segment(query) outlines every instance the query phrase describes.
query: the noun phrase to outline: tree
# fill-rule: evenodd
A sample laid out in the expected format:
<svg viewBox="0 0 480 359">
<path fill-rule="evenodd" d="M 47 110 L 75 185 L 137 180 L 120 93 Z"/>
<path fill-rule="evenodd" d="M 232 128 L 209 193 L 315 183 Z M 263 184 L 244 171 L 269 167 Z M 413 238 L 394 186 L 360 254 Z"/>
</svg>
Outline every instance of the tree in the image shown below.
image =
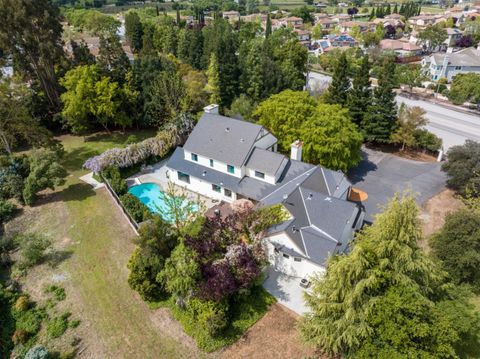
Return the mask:
<svg viewBox="0 0 480 359">
<path fill-rule="evenodd" d="M 421 86 L 422 81 L 425 81 L 427 78 L 419 65 L 397 65 L 395 69 L 397 79 L 399 84 L 407 85 L 410 89 L 410 93 L 414 92 L 413 91 L 413 87 L 417 86 Z"/>
<path fill-rule="evenodd" d="M 270 13 L 268 13 L 267 16 L 265 32 L 265 37 L 267 38 L 271 35 L 272 31 L 271 20 Z"/>
<path fill-rule="evenodd" d="M 441 230 L 433 235 L 430 239 L 430 244 L 434 254 L 441 262 L 443 267 L 449 274 L 456 284 L 470 284 L 478 294 L 480 290 L 480 274 L 478 270 L 480 263 L 480 214 L 470 209 L 463 209 L 456 212 L 448 214 L 446 218 L 445 223 Z"/>
<path fill-rule="evenodd" d="M 396 107 L 394 87 L 395 83 L 395 65 L 392 59 L 385 59 L 378 77 L 378 87 L 374 88 L 372 102 L 361 124 L 361 128 L 364 133 L 365 139 L 369 142 L 373 142 L 386 143 L 390 142 L 391 136 L 396 127 L 397 107 Z"/>
<path fill-rule="evenodd" d="M 29 205 L 33 204 L 36 199 L 38 192 L 48 188 L 52 190 L 57 186 L 64 184 L 66 175 L 67 175 L 66 171 L 58 162 L 59 159 L 57 154 L 51 150 L 41 149 L 36 149 L 29 156 L 29 173 L 24 182 L 23 194 L 23 198 L 26 204 Z"/>
<path fill-rule="evenodd" d="M 136 241 L 137 247 L 130 258 L 128 265 L 130 272 L 128 279 L 129 286 L 138 292 L 144 300 L 157 300 L 162 297 L 165 293 L 164 287 L 161 281 L 157 281 L 157 277 L 164 267 L 166 261 L 177 244 L 178 238 L 176 233 L 170 224 L 166 223 L 161 217 L 157 215 L 150 221 L 140 227 L 139 232 L 139 236 Z"/>
<path fill-rule="evenodd" d="M 226 115 L 232 117 L 241 116 L 242 120 L 243 119 L 251 122 L 253 113 L 256 107 L 256 103 L 253 102 L 249 97 L 244 94 L 242 94 L 233 101 L 230 109 L 226 111 Z"/>
<path fill-rule="evenodd" d="M 171 254 L 170 258 L 167 259 L 164 268 L 157 277 L 157 281 L 164 283 L 164 285 L 167 291 L 176 297 L 179 302 L 183 302 L 188 296 L 192 294 L 200 278 L 200 268 L 196 261 L 196 253 L 182 242 L 180 242 L 175 248 Z"/>
<path fill-rule="evenodd" d="M 343 109 L 339 105 L 318 104 L 308 93 L 286 90 L 269 98 L 258 106 L 253 115 L 259 123 L 266 127 L 278 138 L 280 151 L 285 153 L 289 151 L 291 143 L 298 139 L 304 140 L 303 154 L 306 161 L 323 165 L 329 168 L 346 170 L 359 162 L 360 158 L 360 147 L 362 143 L 362 137 L 357 128 L 350 120 L 347 110 Z"/>
<path fill-rule="evenodd" d="M 38 122 L 30 115 L 28 107 L 28 102 L 31 95 L 30 91 L 25 85 L 14 80 L 7 79 L 0 82 L 0 142 L 3 149 L 11 156 L 13 148 L 19 141 L 24 141 L 31 145 L 41 145 L 51 136 L 48 130 L 40 126 Z"/>
<path fill-rule="evenodd" d="M 161 124 L 169 121 L 182 112 L 186 110 L 188 105 L 186 101 L 186 88 L 178 71 L 172 72 L 163 71 L 157 76 L 150 89 L 153 102 L 153 106 L 150 106 L 151 116 L 157 119 L 156 123 L 159 128 Z"/>
<path fill-rule="evenodd" d="M 84 66 L 79 66 L 67 72 L 61 82 L 67 91 L 60 96 L 65 106 L 62 112 L 64 120 L 74 133 L 82 133 L 95 124 L 99 124 L 108 130 L 108 124 L 113 123 L 119 125 L 123 128 L 131 124 L 132 117 L 125 112 L 125 108 L 129 107 L 128 105 L 134 103 L 138 94 L 134 91 L 132 91 L 127 83 L 120 87 L 118 83 L 114 82 L 107 76 L 102 77 L 97 65 L 86 65 Z"/>
<path fill-rule="evenodd" d="M 325 102 L 332 104 L 338 104 L 344 106 L 347 102 L 348 92 L 350 88 L 350 81 L 348 77 L 348 64 L 346 54 L 342 52 L 334 68 L 334 72 L 332 77 L 332 81 L 325 96 Z"/>
<path fill-rule="evenodd" d="M 82 40 L 82 41 L 78 43 L 74 40 L 70 41 L 70 45 L 72 49 L 73 61 L 73 66 L 86 65 L 90 65 L 95 63 L 95 57 L 91 54 L 89 49 L 86 43 Z"/>
<path fill-rule="evenodd" d="M 357 358 L 377 357 L 381 358 L 428 357 L 446 358 L 458 355 L 457 348 L 462 345 L 464 336 L 473 336 L 478 344 L 478 336 L 475 332 L 478 325 L 478 315 L 474 314 L 466 299 L 459 298 L 445 287 L 442 273 L 433 261 L 424 254 L 417 244 L 421 236 L 421 224 L 418 216 L 419 210 L 412 195 L 395 195 L 381 214 L 377 215 L 373 225 L 367 227 L 355 238 L 352 250 L 347 254 L 331 258 L 327 264 L 327 272 L 322 276 L 317 276 L 313 281 L 312 293 L 306 294 L 306 303 L 313 310 L 302 319 L 300 329 L 302 338 L 308 343 L 330 354 Z M 464 307 L 460 315 L 450 312 L 452 304 Z M 471 319 L 472 325 L 463 325 Z M 450 307 L 449 311 L 443 311 L 445 307 Z"/>
<path fill-rule="evenodd" d="M 109 33 L 100 36 L 100 41 L 99 54 L 97 58 L 97 64 L 103 73 L 111 77 L 113 81 L 121 85 L 125 83 L 126 80 L 125 75 L 130 71 L 130 62 L 122 47 L 119 36 L 115 33 Z"/>
<path fill-rule="evenodd" d="M 143 38 L 143 27 L 139 17 L 137 13 L 133 11 L 129 11 L 125 16 L 125 36 L 134 51 L 140 51 L 142 47 L 143 43 L 142 36 Z"/>
<path fill-rule="evenodd" d="M 294 91 L 290 90 L 286 90 L 274 95 L 259 104 L 253 114 L 253 118 L 266 128 L 271 130 L 274 135 L 278 138 L 279 151 L 285 153 L 290 152 L 290 145 L 296 140 L 301 138 L 301 129 L 303 122 L 307 119 L 311 118 L 316 111 L 317 104 L 314 98 L 310 96 L 307 92 Z"/>
<path fill-rule="evenodd" d="M 480 75 L 473 73 L 466 73 L 464 74 L 459 74 L 454 77 L 453 80 L 450 91 L 448 94 L 449 100 L 456 104 L 462 104 L 466 102 L 470 102 L 476 104 L 480 104 Z"/>
<path fill-rule="evenodd" d="M 419 31 L 418 36 L 419 42 L 423 45 L 424 49 L 428 51 L 432 51 L 439 47 L 448 37 L 446 30 L 442 28 L 440 24 L 434 24 L 436 25 L 431 25 L 427 27 L 423 30 Z"/>
<path fill-rule="evenodd" d="M 304 6 L 300 7 L 295 8 L 292 12 L 292 16 L 295 16 L 301 18 L 306 25 L 307 23 L 312 25 L 314 23 L 314 19 L 309 8 L 310 7 Z"/>
<path fill-rule="evenodd" d="M 345 172 L 349 169 L 357 165 L 361 160 L 360 151 L 363 141 L 363 137 L 359 131 L 357 126 L 351 122 L 347 109 L 344 109 L 337 105 L 320 104 L 311 118 L 305 120 L 301 129 L 301 138 L 304 142 L 303 153 L 304 160 L 310 163 L 318 164 L 334 170 L 341 170 Z"/>
<path fill-rule="evenodd" d="M 416 140 L 416 135 L 417 131 L 426 125 L 428 121 L 424 116 L 426 112 L 421 108 L 416 106 L 414 107 L 409 107 L 402 103 L 399 109 L 398 118 L 398 125 L 396 131 L 392 135 L 392 142 L 402 144 L 401 151 L 402 151 L 407 147 L 412 147 L 417 145 Z"/>
<path fill-rule="evenodd" d="M 60 15 L 57 7 L 48 0 L 0 0 L 0 7 L 0 48 L 14 57 L 16 63 L 22 71 L 32 78 L 39 81 L 41 87 L 53 110 L 58 110 L 60 105 L 58 81 L 55 70 L 55 66 L 61 64 L 64 55 L 63 53 L 61 36 L 62 32 L 62 27 L 59 20 Z"/>
<path fill-rule="evenodd" d="M 217 58 L 215 54 L 216 53 L 212 53 L 210 58 L 210 62 L 207 71 L 207 75 L 208 81 L 205 89 L 210 95 L 210 103 L 217 104 L 221 102 L 220 96 L 219 81 L 220 83 L 219 76 L 219 70 Z"/>
<path fill-rule="evenodd" d="M 178 29 L 173 18 L 165 15 L 160 18 L 154 28 L 153 38 L 153 42 L 155 49 L 159 52 L 166 54 L 172 53 L 170 54 L 176 55 L 177 46 L 178 40 Z"/>
<path fill-rule="evenodd" d="M 360 65 L 353 78 L 352 87 L 348 94 L 347 106 L 352 119 L 355 124 L 359 125 L 362 123 L 369 106 L 371 103 L 371 97 L 372 95 L 370 79 L 370 65 L 368 55 L 365 55 L 362 59 Z"/>
<path fill-rule="evenodd" d="M 447 176 L 447 185 L 460 193 L 460 194 L 465 195 L 468 190 L 473 190 L 477 188 L 480 177 L 480 143 L 471 140 L 467 140 L 464 145 L 458 145 L 450 148 L 447 153 L 447 161 L 442 166 L 442 170 L 446 172 Z M 480 192 L 474 191 L 477 197 Z"/>
</svg>

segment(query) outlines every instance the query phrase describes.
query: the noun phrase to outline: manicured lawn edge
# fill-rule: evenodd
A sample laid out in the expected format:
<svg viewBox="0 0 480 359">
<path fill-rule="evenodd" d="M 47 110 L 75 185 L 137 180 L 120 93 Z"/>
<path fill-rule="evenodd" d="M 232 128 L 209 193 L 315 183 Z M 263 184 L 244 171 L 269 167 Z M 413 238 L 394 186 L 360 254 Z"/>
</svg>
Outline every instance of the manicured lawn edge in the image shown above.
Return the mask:
<svg viewBox="0 0 480 359">
<path fill-rule="evenodd" d="M 207 352 L 212 352 L 234 343 L 252 326 L 265 315 L 271 305 L 275 303 L 276 299 L 271 295 L 261 286 L 252 287 L 250 294 L 244 297 L 231 306 L 229 325 L 222 335 L 216 337 L 212 337 L 207 334 L 189 314 L 187 310 L 180 309 L 175 303 L 174 299 L 170 298 L 164 301 L 148 303 L 151 309 L 165 308 L 169 308 L 174 318 L 180 323 L 187 334 L 194 338 L 199 348 Z"/>
</svg>

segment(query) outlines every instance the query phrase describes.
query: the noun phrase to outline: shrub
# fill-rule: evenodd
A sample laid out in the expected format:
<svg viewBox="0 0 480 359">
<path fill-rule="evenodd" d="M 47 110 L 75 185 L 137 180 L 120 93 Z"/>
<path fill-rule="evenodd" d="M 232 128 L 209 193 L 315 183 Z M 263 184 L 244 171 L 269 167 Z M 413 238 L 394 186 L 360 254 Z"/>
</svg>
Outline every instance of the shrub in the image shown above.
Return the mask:
<svg viewBox="0 0 480 359">
<path fill-rule="evenodd" d="M 11 219 L 12 219 L 17 208 L 14 204 L 5 200 L 0 200 L 0 223 L 4 223 L 7 222 Z"/>
<path fill-rule="evenodd" d="M 129 135 L 127 139 L 126 139 L 124 143 L 127 145 L 133 144 L 137 142 L 138 142 L 138 140 L 136 136 L 134 135 Z"/>
<path fill-rule="evenodd" d="M 188 302 L 188 309 L 191 315 L 197 320 L 199 325 L 212 337 L 218 336 L 226 328 L 228 323 L 226 313 L 228 309 L 228 306 L 225 301 L 217 302 L 210 300 L 205 301 L 195 298 Z"/>
<path fill-rule="evenodd" d="M 150 138 L 138 143 L 132 144 L 124 148 L 115 148 L 108 150 L 97 156 L 91 157 L 84 163 L 84 167 L 96 173 L 100 172 L 111 166 L 122 168 L 129 167 L 142 162 L 151 157 L 164 157 L 173 148 L 182 143 L 184 137 L 190 133 L 194 125 L 193 120 L 186 115 L 181 115 L 176 122 L 172 122 L 157 134 L 157 136 Z"/>
<path fill-rule="evenodd" d="M 32 335 L 36 334 L 40 330 L 42 319 L 41 314 L 36 310 L 32 309 L 24 312 L 20 312 L 17 317 L 16 324 L 17 329 L 21 329 L 27 332 Z"/>
<path fill-rule="evenodd" d="M 81 321 L 77 319 L 75 320 L 73 320 L 69 322 L 69 327 L 72 328 L 76 328 L 80 325 Z"/>
<path fill-rule="evenodd" d="M 163 268 L 164 262 L 161 257 L 154 255 L 143 254 L 141 249 L 137 247 L 130 258 L 127 266 L 130 271 L 128 279 L 128 283 L 131 288 L 139 293 L 143 299 L 151 301 L 159 299 L 165 293 L 161 284 L 156 281 L 156 277 Z"/>
<path fill-rule="evenodd" d="M 103 171 L 102 174 L 108 181 L 113 190 L 120 196 L 126 193 L 128 189 L 127 185 L 125 181 L 122 177 L 118 168 L 119 167 L 109 167 Z"/>
<path fill-rule="evenodd" d="M 470 140 L 466 140 L 465 144 L 460 146 L 454 146 L 449 149 L 447 153 L 447 162 L 442 165 L 442 170 L 446 172 L 448 177 L 447 182 L 448 186 L 456 190 L 463 195 L 469 186 L 476 183 L 476 182 L 480 176 L 480 143 Z"/>
<path fill-rule="evenodd" d="M 47 324 L 47 333 L 50 338 L 57 338 L 63 335 L 68 328 L 69 327 L 69 323 L 68 319 L 70 316 L 72 314 L 67 312 L 58 317 L 56 317 L 50 320 Z"/>
<path fill-rule="evenodd" d="M 26 359 L 48 359 L 49 355 L 48 351 L 44 346 L 40 346 L 40 345 L 32 348 L 26 353 L 25 358 Z"/>
<path fill-rule="evenodd" d="M 28 310 L 30 307 L 30 303 L 31 305 L 29 298 L 25 295 L 19 296 L 15 303 L 14 308 L 16 311 L 21 312 Z"/>
<path fill-rule="evenodd" d="M 65 289 L 61 287 L 59 287 L 55 285 L 50 285 L 52 286 L 48 286 L 45 290 L 45 293 L 49 293 L 53 294 L 53 296 L 57 301 L 61 301 L 65 300 L 66 296 Z"/>
<path fill-rule="evenodd" d="M 43 260 L 45 252 L 51 245 L 51 241 L 41 236 L 34 234 L 25 234 L 17 237 L 16 240 L 19 244 L 22 258 L 20 264 L 20 269 L 24 269 L 29 268 L 39 263 Z"/>
<path fill-rule="evenodd" d="M 415 131 L 414 135 L 416 144 L 420 148 L 425 149 L 432 152 L 437 151 L 441 148 L 442 144 L 442 139 L 438 137 L 434 134 L 425 129 L 422 129 Z"/>
<path fill-rule="evenodd" d="M 147 206 L 141 202 L 138 198 L 133 195 L 129 193 L 127 193 L 121 196 L 120 195 L 120 200 L 128 212 L 137 223 L 141 223 L 142 222 L 150 217 L 150 212 Z"/>
<path fill-rule="evenodd" d="M 16 329 L 12 337 L 12 342 L 16 345 L 20 344 L 24 344 L 28 339 L 29 334 L 28 333 L 28 332 L 22 329 Z"/>
</svg>

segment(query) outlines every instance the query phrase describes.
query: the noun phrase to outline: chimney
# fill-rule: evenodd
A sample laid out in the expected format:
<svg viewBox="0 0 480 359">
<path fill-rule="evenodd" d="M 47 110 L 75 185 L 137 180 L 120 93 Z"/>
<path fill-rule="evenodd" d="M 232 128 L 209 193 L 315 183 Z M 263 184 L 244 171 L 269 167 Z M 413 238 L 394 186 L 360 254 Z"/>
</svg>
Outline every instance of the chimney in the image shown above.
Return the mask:
<svg viewBox="0 0 480 359">
<path fill-rule="evenodd" d="M 299 140 L 296 140 L 295 142 L 291 144 L 291 153 L 290 158 L 294 160 L 301 161 L 302 159 L 302 150 L 303 142 Z"/>
<path fill-rule="evenodd" d="M 215 104 L 211 104 L 203 108 L 205 113 L 214 114 L 218 115 L 219 113 L 219 105 Z"/>
</svg>

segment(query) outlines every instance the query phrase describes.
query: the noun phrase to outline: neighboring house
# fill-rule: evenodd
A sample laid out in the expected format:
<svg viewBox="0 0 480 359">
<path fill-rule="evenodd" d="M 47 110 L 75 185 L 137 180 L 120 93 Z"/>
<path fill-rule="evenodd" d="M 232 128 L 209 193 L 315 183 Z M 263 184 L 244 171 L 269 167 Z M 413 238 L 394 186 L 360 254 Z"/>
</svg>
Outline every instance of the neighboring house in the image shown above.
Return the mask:
<svg viewBox="0 0 480 359">
<path fill-rule="evenodd" d="M 303 26 L 303 19 L 298 17 L 293 16 L 291 17 L 287 17 L 279 19 L 279 23 L 283 26 L 287 27 L 300 28 Z"/>
<path fill-rule="evenodd" d="M 319 40 L 312 40 L 310 46 L 310 52 L 316 55 L 317 57 L 322 54 L 332 49 L 331 45 L 329 41 L 325 39 L 321 39 Z"/>
<path fill-rule="evenodd" d="M 331 19 L 337 23 L 340 23 L 350 21 L 351 19 L 350 15 L 344 14 L 336 14 L 338 15 L 331 16 Z"/>
<path fill-rule="evenodd" d="M 297 29 L 293 29 L 296 34 L 298 39 L 302 46 L 307 47 L 307 48 L 310 46 L 311 32 L 306 30 Z"/>
<path fill-rule="evenodd" d="M 446 33 L 447 31 L 448 38 L 444 41 L 445 47 L 455 47 L 457 43 L 461 38 L 463 34 L 463 33 L 460 29 L 454 28 L 446 28 Z"/>
<path fill-rule="evenodd" d="M 314 13 L 313 15 L 314 19 L 314 23 L 316 24 L 321 20 L 327 19 L 329 18 L 327 14 L 323 13 Z"/>
<path fill-rule="evenodd" d="M 384 17 L 386 18 L 377 18 L 373 20 L 373 22 L 375 25 L 380 24 L 382 24 L 384 28 L 388 26 L 392 26 L 396 28 L 401 27 L 399 28 L 404 28 L 405 26 L 404 22 L 400 19 L 390 18 Z"/>
<path fill-rule="evenodd" d="M 408 20 L 409 24 L 414 28 L 423 29 L 430 25 L 434 25 L 437 19 L 437 16 L 431 15 L 420 15 L 418 16 L 410 17 Z"/>
<path fill-rule="evenodd" d="M 235 23 L 239 21 L 240 21 L 240 13 L 237 11 L 224 11 L 222 15 L 223 18 L 228 20 L 231 23 Z"/>
<path fill-rule="evenodd" d="M 342 35 L 329 35 L 328 34 L 327 39 L 330 43 L 331 47 L 335 48 L 340 47 L 358 47 L 359 45 L 358 41 L 349 35 L 345 34 L 340 34 Z"/>
<path fill-rule="evenodd" d="M 227 202 L 245 198 L 250 200 L 260 207 L 282 204 L 289 213 L 289 219 L 269 229 L 265 241 L 268 256 L 272 265 L 278 270 L 291 276 L 308 277 L 314 272 L 323 271 L 328 256 L 345 250 L 355 231 L 361 228 L 365 214 L 357 204 L 348 200 L 351 190 L 351 184 L 343 173 L 301 162 L 302 142 L 296 141 L 292 146 L 291 159 L 277 152 L 277 139 L 261 125 L 218 115 L 218 105 L 209 105 L 183 147 L 178 147 L 167 163 L 167 175 L 173 183 L 210 198 Z"/>
<path fill-rule="evenodd" d="M 341 23 L 338 26 L 341 32 L 348 32 L 352 31 L 353 28 L 356 27 L 362 32 L 371 31 L 375 29 L 375 24 L 372 22 L 366 22 L 352 21 L 349 21 Z"/>
<path fill-rule="evenodd" d="M 422 66 L 432 80 L 438 80 L 441 78 L 447 78 L 449 82 L 458 74 L 465 73 L 480 73 L 480 50 L 473 48 L 467 48 L 454 53 L 438 53 L 425 57 L 422 61 Z"/>
<path fill-rule="evenodd" d="M 321 27 L 321 29 L 327 31 L 333 29 L 337 24 L 338 23 L 330 19 L 326 18 L 327 19 L 322 19 L 317 22 Z"/>
<path fill-rule="evenodd" d="M 392 51 L 395 55 L 396 61 L 404 63 L 408 62 L 421 61 L 421 56 L 423 51 L 421 47 L 413 43 L 411 43 L 405 40 L 384 39 L 380 41 L 379 47 L 384 51 Z"/>
</svg>

